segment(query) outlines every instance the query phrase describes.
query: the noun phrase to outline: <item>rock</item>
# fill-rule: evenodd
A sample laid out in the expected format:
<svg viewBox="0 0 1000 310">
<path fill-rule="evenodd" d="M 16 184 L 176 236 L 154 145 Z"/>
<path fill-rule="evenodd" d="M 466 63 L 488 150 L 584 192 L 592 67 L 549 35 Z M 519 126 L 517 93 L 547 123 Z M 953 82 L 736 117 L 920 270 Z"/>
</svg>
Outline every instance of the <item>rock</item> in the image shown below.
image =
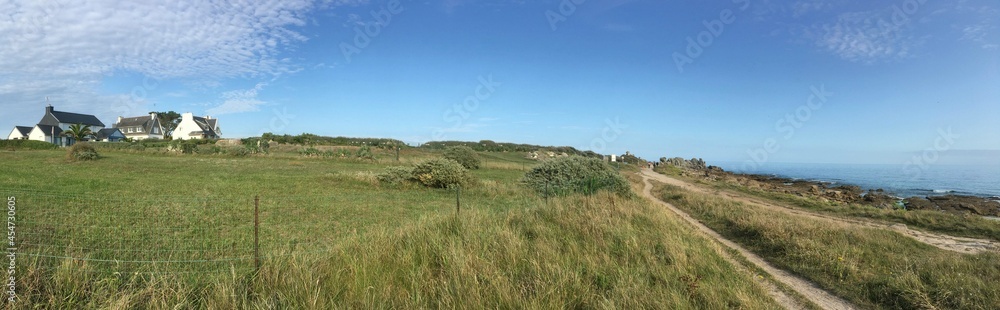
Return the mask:
<svg viewBox="0 0 1000 310">
<path fill-rule="evenodd" d="M 886 194 L 881 190 L 870 190 L 864 195 L 863 200 L 864 202 L 878 208 L 886 209 L 894 207 L 896 203 L 897 199 L 894 197 Z"/>
<path fill-rule="evenodd" d="M 926 199 L 922 197 L 911 197 L 903 200 L 905 208 L 908 210 L 940 210 L 933 203 Z"/>
<path fill-rule="evenodd" d="M 1000 215 L 1000 202 L 993 201 L 980 197 L 952 195 L 935 196 L 925 198 L 944 211 L 955 213 L 969 213 L 982 216 L 996 216 Z"/>
</svg>

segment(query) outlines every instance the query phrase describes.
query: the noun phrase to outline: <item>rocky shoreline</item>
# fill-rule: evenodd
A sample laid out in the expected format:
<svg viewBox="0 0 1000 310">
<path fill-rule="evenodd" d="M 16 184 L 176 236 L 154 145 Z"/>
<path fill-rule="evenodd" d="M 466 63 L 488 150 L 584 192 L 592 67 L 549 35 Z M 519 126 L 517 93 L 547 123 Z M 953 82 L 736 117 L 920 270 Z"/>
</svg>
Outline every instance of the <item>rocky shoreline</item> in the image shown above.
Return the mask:
<svg viewBox="0 0 1000 310">
<path fill-rule="evenodd" d="M 860 187 L 851 185 L 836 185 L 823 182 L 792 179 L 765 175 L 743 174 L 728 172 L 716 166 L 706 166 L 704 160 L 696 158 L 685 160 L 681 158 L 661 159 L 660 164 L 682 168 L 682 176 L 705 179 L 711 181 L 720 181 L 753 189 L 789 194 L 813 198 L 823 201 L 863 204 L 885 209 L 894 208 L 902 208 L 908 210 L 934 210 L 956 214 L 969 214 L 983 216 L 1000 217 L 1000 197 L 987 198 L 983 197 L 948 194 L 950 195 L 899 198 L 881 189 L 864 191 Z"/>
</svg>

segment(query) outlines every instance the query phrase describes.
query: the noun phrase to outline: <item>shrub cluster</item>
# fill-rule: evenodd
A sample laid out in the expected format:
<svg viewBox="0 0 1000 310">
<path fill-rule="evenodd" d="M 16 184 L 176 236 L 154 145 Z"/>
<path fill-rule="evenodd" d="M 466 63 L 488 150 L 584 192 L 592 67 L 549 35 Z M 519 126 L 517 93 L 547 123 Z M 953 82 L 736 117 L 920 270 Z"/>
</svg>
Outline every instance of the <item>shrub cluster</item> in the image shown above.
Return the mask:
<svg viewBox="0 0 1000 310">
<path fill-rule="evenodd" d="M 71 160 L 80 161 L 87 161 L 96 160 L 100 158 L 100 157 L 95 147 L 89 143 L 85 142 L 80 142 L 71 146 L 68 150 L 67 155 L 67 159 Z"/>
<path fill-rule="evenodd" d="M 450 146 L 445 149 L 444 154 L 444 158 L 453 160 L 459 163 L 467 169 L 479 169 L 481 162 L 474 150 L 470 147 L 462 145 L 458 146 Z"/>
<path fill-rule="evenodd" d="M 298 153 L 303 156 L 310 157 L 317 157 L 330 158 L 334 157 L 347 158 L 355 157 L 355 158 L 372 160 L 376 159 L 373 152 L 369 146 L 363 146 L 353 153 L 347 149 L 339 149 L 335 151 L 328 150 L 322 151 L 313 147 L 309 147 L 299 150 Z"/>
<path fill-rule="evenodd" d="M 541 194 L 558 195 L 573 193 L 591 194 L 601 190 L 607 190 L 625 196 L 631 196 L 632 192 L 628 182 L 612 167 L 602 160 L 594 158 L 588 158 L 577 156 L 570 156 L 545 161 L 526 173 L 522 180 L 529 187 Z"/>
<path fill-rule="evenodd" d="M 454 185 L 458 185 L 463 187 L 470 186 L 475 184 L 475 179 L 466 168 L 454 160 L 441 158 L 421 162 L 411 167 L 391 167 L 381 174 L 377 175 L 377 178 L 381 184 L 396 185 L 410 181 L 418 183 L 427 187 L 436 188 L 446 188 Z"/>
<path fill-rule="evenodd" d="M 20 139 L 16 140 L 0 140 L 0 148 L 8 150 L 46 150 L 55 149 L 59 147 L 54 144 L 50 143 L 41 141 L 27 140 L 23 140 Z"/>
</svg>

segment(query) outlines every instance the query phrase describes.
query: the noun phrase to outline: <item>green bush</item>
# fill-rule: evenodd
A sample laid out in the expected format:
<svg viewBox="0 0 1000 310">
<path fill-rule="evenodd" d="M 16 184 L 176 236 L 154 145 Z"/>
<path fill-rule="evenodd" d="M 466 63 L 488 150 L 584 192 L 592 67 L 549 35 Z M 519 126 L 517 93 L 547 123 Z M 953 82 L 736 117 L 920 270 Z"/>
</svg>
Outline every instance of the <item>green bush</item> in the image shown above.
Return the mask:
<svg viewBox="0 0 1000 310">
<path fill-rule="evenodd" d="M 27 140 L 23 140 L 19 139 L 17 140 L 0 140 L 0 148 L 8 150 L 46 150 L 55 149 L 59 147 L 54 144 L 46 142 L 41 141 Z"/>
<path fill-rule="evenodd" d="M 248 149 L 251 153 L 255 154 L 260 153 L 268 153 L 270 146 L 269 141 L 258 137 L 248 138 L 241 139 L 241 142 L 244 147 Z"/>
<path fill-rule="evenodd" d="M 444 158 L 453 160 L 459 163 L 464 167 L 468 169 L 478 169 L 480 166 L 480 160 L 474 150 L 470 147 L 462 145 L 463 146 L 450 146 L 445 149 L 444 154 Z"/>
<path fill-rule="evenodd" d="M 68 160 L 82 161 L 98 160 L 100 157 L 95 147 L 89 143 L 85 142 L 80 142 L 73 145 L 68 149 L 67 156 Z"/>
<path fill-rule="evenodd" d="M 474 184 L 474 179 L 465 167 L 453 160 L 440 158 L 442 159 L 432 159 L 416 164 L 413 170 L 413 179 L 422 184 L 428 187 L 437 188 L 446 188 L 452 185 L 468 186 Z"/>
<path fill-rule="evenodd" d="M 376 176 L 380 184 L 387 185 L 398 185 L 413 179 L 413 168 L 410 167 L 395 166 L 389 167 L 386 171 Z"/>
<path fill-rule="evenodd" d="M 625 196 L 631 196 L 632 192 L 628 183 L 616 170 L 601 159 L 570 156 L 545 161 L 526 173 L 522 180 L 531 188 L 541 194 L 549 194 L 562 195 L 572 193 L 592 194 L 600 190 L 607 190 Z"/>
<path fill-rule="evenodd" d="M 374 155 L 369 146 L 361 146 L 363 147 L 359 148 L 356 154 L 356 157 L 363 159 L 367 159 L 371 160 L 374 159 Z"/>
<path fill-rule="evenodd" d="M 236 157 L 245 157 L 251 155 L 252 153 L 251 149 L 247 147 L 241 145 L 239 146 L 234 146 L 229 148 L 225 150 L 226 154 Z"/>
</svg>

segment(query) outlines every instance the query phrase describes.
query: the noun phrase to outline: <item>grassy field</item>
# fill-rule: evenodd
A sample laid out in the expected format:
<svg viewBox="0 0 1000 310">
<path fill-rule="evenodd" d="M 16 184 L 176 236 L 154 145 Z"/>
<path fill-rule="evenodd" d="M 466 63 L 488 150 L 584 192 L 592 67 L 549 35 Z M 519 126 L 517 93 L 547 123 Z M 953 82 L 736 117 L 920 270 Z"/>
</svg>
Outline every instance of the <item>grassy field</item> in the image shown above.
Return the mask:
<svg viewBox="0 0 1000 310">
<path fill-rule="evenodd" d="M 888 222 L 905 224 L 914 227 L 955 236 L 990 239 L 1000 241 L 1000 227 L 997 222 L 976 215 L 963 215 L 927 210 L 901 210 L 881 209 L 861 204 L 847 204 L 835 202 L 825 202 L 791 194 L 771 192 L 758 189 L 753 189 L 720 181 L 710 181 L 683 177 L 677 168 L 666 166 L 662 166 L 656 171 L 676 178 L 680 178 L 712 188 L 737 192 L 810 211 L 840 216 L 874 219 Z"/>
<path fill-rule="evenodd" d="M 748 272 L 740 272 L 720 256 L 722 250 L 661 209 L 637 198 L 624 198 L 606 193 L 588 197 L 576 195 L 544 200 L 517 183 L 532 162 L 515 153 L 486 153 L 485 169 L 474 171 L 481 184 L 461 191 L 461 215 L 455 216 L 455 192 L 414 186 L 382 187 L 374 176 L 390 165 L 406 165 L 439 154 L 408 148 L 398 164 L 393 153 L 379 153 L 376 160 L 304 157 L 291 153 L 244 157 L 166 154 L 154 152 L 103 152 L 100 160 L 92 162 L 67 162 L 63 150 L 0 151 L 0 191 L 17 199 L 17 304 L 3 303 L 8 308 L 586 308 L 667 308 L 674 309 L 737 308 L 761 309 L 778 308 Z M 261 269 L 255 272 L 253 230 L 254 196 L 259 197 Z"/>
<path fill-rule="evenodd" d="M 993 253 L 970 255 L 946 251 L 921 243 L 892 231 L 854 226 L 796 216 L 747 205 L 718 197 L 685 191 L 677 187 L 659 184 L 654 191 L 658 196 L 684 210 L 724 236 L 741 244 L 781 268 L 802 276 L 864 308 L 891 309 L 995 309 L 1000 303 L 1000 293 L 997 289 L 996 279 L 1000 279 L 1000 255 Z"/>
</svg>

